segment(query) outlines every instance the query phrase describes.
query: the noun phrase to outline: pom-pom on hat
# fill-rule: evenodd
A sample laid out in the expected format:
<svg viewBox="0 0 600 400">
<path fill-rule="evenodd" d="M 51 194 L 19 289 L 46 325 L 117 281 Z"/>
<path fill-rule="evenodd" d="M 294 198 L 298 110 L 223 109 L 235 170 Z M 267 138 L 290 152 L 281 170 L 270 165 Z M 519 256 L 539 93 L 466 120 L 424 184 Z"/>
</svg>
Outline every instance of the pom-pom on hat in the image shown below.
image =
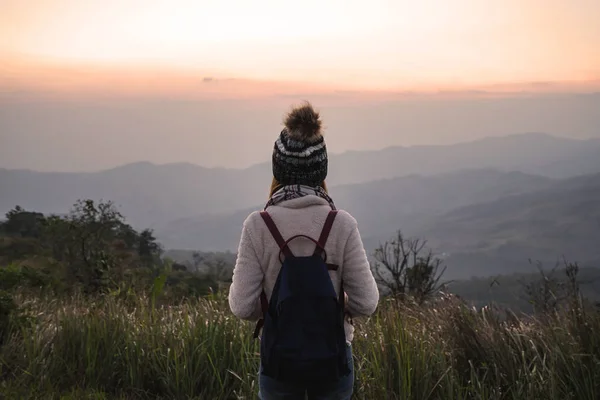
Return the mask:
<svg viewBox="0 0 600 400">
<path fill-rule="evenodd" d="M 275 143 L 272 158 L 273 177 L 282 185 L 300 184 L 315 187 L 322 185 L 327 175 L 328 167 L 327 151 L 322 132 L 322 124 L 319 113 L 315 111 L 310 103 L 306 103 L 291 110 L 287 115 L 284 121 L 284 127 Z"/>
</svg>

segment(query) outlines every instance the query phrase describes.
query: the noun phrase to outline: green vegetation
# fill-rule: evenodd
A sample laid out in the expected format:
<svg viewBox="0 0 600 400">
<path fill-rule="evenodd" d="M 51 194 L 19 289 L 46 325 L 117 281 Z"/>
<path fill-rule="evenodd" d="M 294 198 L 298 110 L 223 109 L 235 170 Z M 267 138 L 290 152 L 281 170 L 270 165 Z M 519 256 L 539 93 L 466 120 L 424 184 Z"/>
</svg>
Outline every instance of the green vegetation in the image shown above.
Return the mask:
<svg viewBox="0 0 600 400">
<path fill-rule="evenodd" d="M 210 259 L 208 267 L 197 273 L 193 265 L 205 265 L 209 257 L 198 254 L 186 262 L 174 263 L 164 258 L 150 231 L 139 233 L 130 228 L 109 203 L 78 202 L 69 216 L 47 216 L 16 208 L 2 225 L 1 262 L 8 267 L 0 268 L 0 399 L 256 399 L 259 342 L 252 340 L 253 324 L 234 318 L 226 303 L 227 273 Z M 357 321 L 353 345 L 356 370 L 355 399 L 599 399 L 600 391 L 600 310 L 583 298 L 578 282 L 578 265 L 566 263 L 564 283 L 545 274 L 542 279 L 523 284 L 535 306 L 535 315 L 519 315 L 495 306 L 473 308 L 455 296 L 444 294 L 437 285 L 429 297 L 405 295 L 422 286 L 411 283 L 416 271 L 430 271 L 420 262 L 406 264 L 407 285 L 401 296 L 383 297 L 375 316 Z M 396 259 L 387 259 L 390 266 L 396 265 Z M 437 282 L 440 275 L 429 276 Z"/>
<path fill-rule="evenodd" d="M 144 292 L 150 290 L 156 278 L 164 276 L 167 299 L 179 299 L 189 296 L 201 296 L 219 289 L 219 281 L 228 282 L 231 273 L 214 273 L 224 263 L 219 259 L 211 259 L 202 263 L 206 272 L 192 271 L 193 266 L 185 262 L 177 263 L 165 257 L 151 230 L 137 232 L 129 225 L 111 202 L 94 203 L 91 199 L 75 203 L 70 213 L 63 216 L 52 215 L 48 216 L 17 207 L 6 214 L 6 221 L 0 224 L 0 265 L 10 265 L 5 270 L 0 269 L 0 289 L 6 289 L 18 284 L 36 288 L 40 287 L 57 295 L 70 294 L 79 291 L 87 294 Z"/>
<path fill-rule="evenodd" d="M 142 295 L 128 302 L 112 296 L 86 297 L 79 295 L 57 298 L 17 291 L 14 298 L 20 308 L 11 314 L 25 318 L 11 320 L 0 348 L 0 390 L 10 398 L 58 398 L 59 394 L 69 394 L 74 398 L 117 398 L 138 399 L 165 398 L 229 399 L 254 398 L 257 389 L 258 343 L 251 339 L 252 325 L 238 320 L 230 314 L 223 294 L 186 301 L 177 305 L 152 306 L 151 298 Z M 502 318 L 493 308 L 476 312 L 451 296 L 425 307 L 397 302 L 390 298 L 383 301 L 376 315 L 369 320 L 358 323 L 354 342 L 356 373 L 356 399 L 597 399 L 600 394 L 600 316 L 594 311 L 558 313 L 541 318 Z"/>
</svg>

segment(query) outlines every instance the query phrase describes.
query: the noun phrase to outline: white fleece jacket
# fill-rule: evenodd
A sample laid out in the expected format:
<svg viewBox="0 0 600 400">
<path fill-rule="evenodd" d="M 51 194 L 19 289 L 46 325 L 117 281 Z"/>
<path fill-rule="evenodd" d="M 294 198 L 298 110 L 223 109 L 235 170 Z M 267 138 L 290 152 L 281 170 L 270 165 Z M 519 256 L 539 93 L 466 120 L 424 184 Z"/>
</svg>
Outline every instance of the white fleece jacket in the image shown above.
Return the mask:
<svg viewBox="0 0 600 400">
<path fill-rule="evenodd" d="M 250 214 L 244 222 L 234 271 L 229 293 L 229 305 L 234 315 L 245 320 L 255 321 L 261 318 L 260 295 L 263 288 L 269 300 L 281 266 L 279 259 L 279 248 L 258 211 Z M 341 277 L 344 282 L 344 290 L 348 296 L 346 307 L 353 318 L 371 315 L 376 309 L 379 299 L 379 292 L 365 252 L 356 221 L 349 213 L 339 210 L 325 246 L 327 262 L 339 265 L 338 271 L 329 271 L 335 289 L 339 296 Z M 266 208 L 285 240 L 300 233 L 318 240 L 328 213 L 331 209 L 326 200 L 316 196 L 307 196 L 287 201 Z M 289 247 L 295 256 L 309 256 L 315 251 L 315 244 L 306 238 L 300 237 L 291 241 Z M 354 327 L 346 320 L 345 329 L 347 342 L 352 342 Z"/>
</svg>

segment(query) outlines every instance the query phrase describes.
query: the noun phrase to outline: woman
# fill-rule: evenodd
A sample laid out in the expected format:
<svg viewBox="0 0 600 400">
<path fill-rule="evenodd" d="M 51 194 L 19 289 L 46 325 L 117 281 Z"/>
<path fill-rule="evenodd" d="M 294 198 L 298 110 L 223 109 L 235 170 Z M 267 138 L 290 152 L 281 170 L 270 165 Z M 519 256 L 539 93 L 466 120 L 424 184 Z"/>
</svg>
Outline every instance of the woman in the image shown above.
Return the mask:
<svg viewBox="0 0 600 400">
<path fill-rule="evenodd" d="M 319 114 L 307 103 L 294 109 L 286 116 L 283 129 L 275 143 L 272 158 L 273 177 L 270 194 L 265 210 L 282 238 L 287 240 L 301 234 L 316 239 L 324 232 L 324 225 L 335 205 L 328 193 L 325 181 L 328 169 L 327 150 L 321 130 L 322 123 Z M 350 399 L 353 391 L 354 375 L 351 344 L 354 330 L 349 317 L 370 316 L 375 310 L 379 300 L 379 294 L 355 220 L 348 212 L 337 210 L 323 248 L 327 265 L 336 267 L 329 269 L 328 274 L 336 295 L 345 294 L 339 297 L 347 316 L 340 319 L 342 342 L 345 335 L 345 356 L 348 363 L 346 373 L 329 384 L 311 385 L 298 385 L 276 379 L 264 373 L 262 359 L 259 380 L 259 395 L 262 400 L 279 399 L 314 399 Z M 301 237 L 289 242 L 282 260 L 282 248 L 261 212 L 252 212 L 244 222 L 229 295 L 230 308 L 238 318 L 254 321 L 261 319 L 268 309 L 283 261 L 289 256 L 306 257 L 316 254 L 315 241 Z M 320 307 L 314 307 L 314 312 L 320 312 Z"/>
</svg>

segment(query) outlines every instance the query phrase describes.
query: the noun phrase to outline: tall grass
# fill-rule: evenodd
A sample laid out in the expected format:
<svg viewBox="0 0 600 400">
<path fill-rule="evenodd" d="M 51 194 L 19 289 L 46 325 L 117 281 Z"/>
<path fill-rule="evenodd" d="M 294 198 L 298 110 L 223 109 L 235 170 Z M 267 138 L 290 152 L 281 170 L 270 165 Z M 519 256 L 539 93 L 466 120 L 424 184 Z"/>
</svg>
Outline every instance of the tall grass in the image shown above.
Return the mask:
<svg viewBox="0 0 600 400">
<path fill-rule="evenodd" d="M 239 320 L 230 314 L 224 295 L 192 300 L 176 305 L 160 304 L 154 310 L 152 299 L 144 297 L 126 300 L 107 296 L 91 300 L 83 297 L 56 298 L 19 293 L 16 297 L 17 302 L 34 319 L 33 323 L 14 325 L 0 348 L 0 392 L 8 398 L 81 399 L 255 399 L 257 391 L 258 343 L 251 338 L 253 325 Z M 597 312 L 560 313 L 542 318 L 502 318 L 495 310 L 474 311 L 451 297 L 430 306 L 418 307 L 384 299 L 373 318 L 357 322 L 353 345 L 356 372 L 355 399 L 559 399 L 596 400 L 600 398 L 600 317 Z"/>
</svg>

